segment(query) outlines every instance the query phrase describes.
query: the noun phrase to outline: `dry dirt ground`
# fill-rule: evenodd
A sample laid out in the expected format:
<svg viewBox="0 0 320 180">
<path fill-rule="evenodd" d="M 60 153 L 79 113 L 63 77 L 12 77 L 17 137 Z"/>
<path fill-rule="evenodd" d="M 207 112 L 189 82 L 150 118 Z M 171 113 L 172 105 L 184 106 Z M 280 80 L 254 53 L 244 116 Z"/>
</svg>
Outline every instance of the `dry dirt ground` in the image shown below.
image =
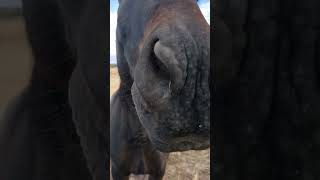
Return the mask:
<svg viewBox="0 0 320 180">
<path fill-rule="evenodd" d="M 165 175 L 164 180 L 210 180 L 210 150 L 204 150 L 202 151 L 191 151 L 183 152 L 171 153 L 166 170 L 166 174 Z M 118 72 L 116 67 L 110 67 L 110 96 L 117 90 L 119 83 L 119 79 Z M 137 178 L 132 177 L 131 179 L 147 179 L 143 177 L 135 177 Z"/>
</svg>

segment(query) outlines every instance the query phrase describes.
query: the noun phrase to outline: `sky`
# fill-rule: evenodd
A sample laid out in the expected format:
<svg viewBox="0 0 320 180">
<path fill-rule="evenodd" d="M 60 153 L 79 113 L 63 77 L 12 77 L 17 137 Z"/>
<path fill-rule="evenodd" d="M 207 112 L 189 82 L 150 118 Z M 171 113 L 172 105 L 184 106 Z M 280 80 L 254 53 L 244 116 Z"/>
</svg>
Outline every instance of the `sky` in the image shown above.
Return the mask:
<svg viewBox="0 0 320 180">
<path fill-rule="evenodd" d="M 111 7 L 110 16 L 110 62 L 111 64 L 115 64 L 116 62 L 116 34 L 117 18 L 118 0 L 110 0 L 110 9 Z M 199 6 L 205 18 L 210 25 L 210 0 L 199 0 L 198 3 Z"/>
</svg>

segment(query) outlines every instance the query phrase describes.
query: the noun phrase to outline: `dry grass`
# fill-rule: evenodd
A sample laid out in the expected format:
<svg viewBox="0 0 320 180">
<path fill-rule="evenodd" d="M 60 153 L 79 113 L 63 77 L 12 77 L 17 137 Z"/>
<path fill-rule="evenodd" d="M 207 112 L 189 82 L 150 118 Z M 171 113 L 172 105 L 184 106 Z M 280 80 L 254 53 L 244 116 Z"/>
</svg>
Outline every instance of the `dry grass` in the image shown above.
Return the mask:
<svg viewBox="0 0 320 180">
<path fill-rule="evenodd" d="M 204 150 L 202 151 L 193 151 L 181 152 L 171 153 L 169 158 L 165 176 L 164 180 L 210 180 L 210 150 Z M 119 83 L 119 78 L 117 68 L 111 66 L 110 71 L 110 96 L 117 90 Z M 147 179 L 143 177 L 136 178 L 134 178 L 136 179 Z"/>
</svg>

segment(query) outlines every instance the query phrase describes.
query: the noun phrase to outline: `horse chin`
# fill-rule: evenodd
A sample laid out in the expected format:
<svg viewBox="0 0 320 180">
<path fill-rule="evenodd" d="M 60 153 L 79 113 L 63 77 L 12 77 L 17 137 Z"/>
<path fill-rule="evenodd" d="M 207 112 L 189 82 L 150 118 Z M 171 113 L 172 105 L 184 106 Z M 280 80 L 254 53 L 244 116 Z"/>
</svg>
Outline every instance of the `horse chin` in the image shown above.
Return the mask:
<svg viewBox="0 0 320 180">
<path fill-rule="evenodd" d="M 209 148 L 210 146 L 210 141 L 208 140 L 197 140 L 199 141 L 194 140 L 191 138 L 187 138 L 184 140 L 183 140 L 176 142 L 165 142 L 159 138 L 149 137 L 150 141 L 153 146 L 159 151 L 166 153 L 175 152 L 180 152 L 192 150 L 204 150 Z"/>
</svg>

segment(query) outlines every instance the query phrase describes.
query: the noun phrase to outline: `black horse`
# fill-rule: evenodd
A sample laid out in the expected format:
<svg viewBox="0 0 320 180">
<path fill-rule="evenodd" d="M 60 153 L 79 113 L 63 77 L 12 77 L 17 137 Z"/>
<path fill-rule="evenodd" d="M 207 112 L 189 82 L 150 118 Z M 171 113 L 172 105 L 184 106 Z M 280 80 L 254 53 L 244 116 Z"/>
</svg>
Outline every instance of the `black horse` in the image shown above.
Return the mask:
<svg viewBox="0 0 320 180">
<path fill-rule="evenodd" d="M 210 121 L 209 111 L 210 107 L 210 41 L 210 29 L 195 0 L 119 0 L 117 35 L 117 63 L 121 81 L 118 91 L 113 95 L 111 105 L 111 151 L 112 175 L 114 180 L 128 179 L 129 174 L 149 174 L 149 179 L 163 179 L 168 152 L 205 149 L 209 147 Z"/>
<path fill-rule="evenodd" d="M 109 2 L 101 0 L 67 0 L 63 1 L 57 0 L 23 0 L 23 12 L 25 19 L 27 32 L 32 48 L 34 59 L 32 77 L 26 89 L 13 100 L 1 117 L 0 138 L 0 180 L 49 180 L 66 179 L 87 180 L 91 179 L 104 180 L 109 177 L 108 165 L 109 161 L 109 122 L 108 104 L 109 100 L 107 90 L 108 86 L 107 39 L 106 35 L 107 21 L 106 15 Z"/>
</svg>

